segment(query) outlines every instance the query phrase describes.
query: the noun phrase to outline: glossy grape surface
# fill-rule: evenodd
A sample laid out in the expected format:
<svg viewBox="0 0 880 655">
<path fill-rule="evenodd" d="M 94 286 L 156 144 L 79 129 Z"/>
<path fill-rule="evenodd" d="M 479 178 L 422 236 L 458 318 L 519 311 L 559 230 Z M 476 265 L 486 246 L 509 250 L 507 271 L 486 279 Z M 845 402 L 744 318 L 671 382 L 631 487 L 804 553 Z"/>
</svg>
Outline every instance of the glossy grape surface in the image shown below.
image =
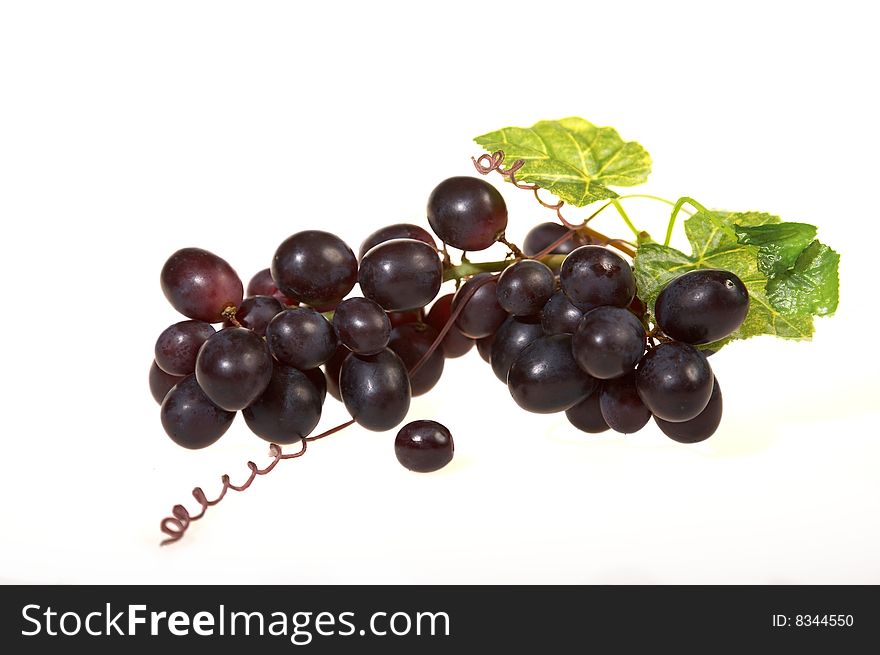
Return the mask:
<svg viewBox="0 0 880 655">
<path fill-rule="evenodd" d="M 322 407 L 320 393 L 306 374 L 294 368 L 275 364 L 269 384 L 259 398 L 241 412 L 248 426 L 253 433 L 267 441 L 283 444 L 295 443 L 310 434 L 320 420 Z"/>
<path fill-rule="evenodd" d="M 228 429 L 235 416 L 235 412 L 222 409 L 214 404 L 201 389 L 194 375 L 189 375 L 170 390 L 165 397 L 160 410 L 160 416 L 163 427 L 170 438 L 179 445 L 189 449 L 200 449 L 215 443 Z"/>
<path fill-rule="evenodd" d="M 516 403 L 525 410 L 537 413 L 549 413 L 566 410 L 594 391 L 598 384 L 596 380 L 581 370 L 574 359 L 571 350 L 571 335 L 554 335 L 539 338 L 526 347 L 517 357 L 510 369 L 507 380 L 508 388 Z"/>
<path fill-rule="evenodd" d="M 369 299 L 356 297 L 345 300 L 339 304 L 334 313 L 332 324 L 340 342 L 353 352 L 364 355 L 370 355 L 375 354 L 387 347 L 391 334 L 391 322 L 381 306 Z"/>
<path fill-rule="evenodd" d="M 438 422 L 427 420 L 417 420 L 409 423 L 402 427 L 395 438 L 394 448 L 397 459 L 405 468 L 417 472 L 432 472 L 440 469 L 447 465 L 453 458 L 454 446 L 452 435 L 447 428 Z"/>
<path fill-rule="evenodd" d="M 523 243 L 522 250 L 528 256 L 533 256 L 544 250 L 553 243 L 569 233 L 569 229 L 560 223 L 544 222 L 535 226 L 527 233 Z M 571 235 L 564 241 L 551 250 L 549 254 L 567 254 L 576 248 L 591 243 L 589 237 L 579 235 L 575 233 Z"/>
<path fill-rule="evenodd" d="M 518 262 L 505 269 L 498 278 L 496 292 L 499 305 L 508 313 L 519 316 L 530 316 L 539 314 L 552 295 L 555 289 L 555 276 L 549 267 L 539 261 L 526 259 Z"/>
<path fill-rule="evenodd" d="M 601 411 L 599 393 L 592 393 L 586 398 L 570 408 L 566 412 L 566 417 L 573 426 L 584 432 L 596 434 L 607 431 L 609 427 Z"/>
<path fill-rule="evenodd" d="M 534 317 L 519 317 L 511 316 L 504 322 L 495 335 L 490 355 L 490 360 L 493 372 L 500 381 L 506 384 L 511 366 L 521 352 L 531 343 L 544 335 L 540 322 Z"/>
<path fill-rule="evenodd" d="M 173 324 L 164 330 L 157 339 L 154 350 L 155 362 L 162 370 L 171 375 L 178 376 L 185 376 L 194 372 L 197 354 L 199 350 L 208 338 L 213 335 L 216 331 L 212 325 L 203 321 L 188 320 Z"/>
<path fill-rule="evenodd" d="M 655 314 L 658 324 L 665 334 L 676 340 L 692 344 L 706 344 L 725 338 L 740 327 L 749 311 L 749 293 L 740 278 L 728 271 L 710 269 L 691 271 L 670 281 L 658 295 L 655 305 Z"/>
<path fill-rule="evenodd" d="M 473 348 L 475 340 L 466 336 L 453 324 L 447 332 L 442 341 L 442 349 L 446 358 L 454 358 L 461 357 Z M 449 293 L 439 297 L 432 305 L 424 321 L 439 333 L 447 323 L 451 315 L 454 294 Z"/>
<path fill-rule="evenodd" d="M 260 295 L 266 295 L 274 297 L 285 306 L 295 305 L 299 303 L 296 299 L 287 297 L 280 291 L 271 275 L 271 269 L 267 268 L 260 271 L 253 276 L 249 282 L 246 289 L 246 294 L 248 297 Z"/>
<path fill-rule="evenodd" d="M 397 239 L 381 243 L 368 251 L 362 259 L 358 279 L 362 293 L 388 311 L 404 311 L 423 307 L 432 301 L 439 291 L 443 276 L 442 262 L 437 252 L 430 246 L 420 241 L 409 239 Z"/>
<path fill-rule="evenodd" d="M 721 391 L 716 379 L 713 384 L 712 394 L 708 403 L 702 412 L 694 418 L 683 422 L 669 422 L 655 416 L 655 421 L 662 432 L 672 439 L 681 443 L 695 443 L 706 440 L 714 434 L 720 424 L 723 407 Z"/>
<path fill-rule="evenodd" d="M 185 376 L 176 376 L 168 374 L 164 371 L 153 360 L 149 373 L 149 385 L 151 394 L 156 402 L 161 405 L 168 392 L 177 384 L 184 379 Z"/>
<path fill-rule="evenodd" d="M 351 290 L 357 280 L 358 262 L 350 247 L 336 235 L 318 230 L 307 230 L 292 235 L 279 246 L 272 261 L 271 275 L 282 292 L 287 296 L 298 299 L 306 304 L 318 307 L 335 305 Z"/>
<path fill-rule="evenodd" d="M 491 364 L 491 353 L 496 334 L 494 333 L 486 337 L 474 340 L 476 341 L 478 353 L 485 362 Z"/>
<path fill-rule="evenodd" d="M 713 374 L 706 357 L 692 346 L 678 342 L 663 343 L 648 351 L 639 364 L 636 377 L 637 390 L 644 403 L 655 416 L 668 421 L 677 422 L 693 419 L 706 407 L 712 392 L 713 384 Z"/>
<path fill-rule="evenodd" d="M 565 294 L 561 290 L 555 292 L 543 307 L 541 313 L 542 326 L 546 334 L 550 335 L 555 334 L 574 333 L 583 317 L 584 313 L 570 302 Z"/>
<path fill-rule="evenodd" d="M 253 332 L 245 328 L 232 327 L 223 329 L 211 336 L 202 347 L 197 357 L 195 374 L 199 385 L 212 402 L 223 409 L 230 411 L 240 410 L 248 406 L 262 394 L 272 377 L 272 359 L 265 341 Z"/>
<path fill-rule="evenodd" d="M 497 283 L 497 277 L 487 273 L 479 273 L 463 284 L 456 293 L 453 299 L 453 311 L 464 298 L 468 298 L 464 307 L 459 314 L 455 324 L 462 333 L 466 336 L 477 339 L 494 334 L 508 316 L 507 312 L 498 303 L 496 291 Z M 477 290 L 469 297 L 470 289 L 478 286 Z M 488 278 L 489 282 L 481 282 Z"/>
<path fill-rule="evenodd" d="M 490 247 L 507 228 L 508 214 L 504 199 L 494 186 L 481 179 L 472 177 L 452 177 L 440 183 L 432 192 L 428 200 L 427 215 L 432 230 L 448 245 L 466 251 L 477 251 Z"/>
<path fill-rule="evenodd" d="M 341 367 L 339 384 L 340 394 L 347 411 L 357 423 L 368 430 L 377 431 L 390 430 L 401 423 L 409 410 L 411 395 L 410 381 L 405 366 L 400 358 L 390 349 L 386 349 L 376 355 L 366 356 L 352 354 L 346 358 Z"/>
<path fill-rule="evenodd" d="M 314 368 L 326 362 L 336 350 L 338 340 L 332 325 L 319 313 L 309 308 L 301 307 L 284 310 L 273 318 L 266 330 L 266 340 L 273 357 L 281 363 L 302 370 Z"/>
<path fill-rule="evenodd" d="M 327 389 L 327 392 L 335 399 L 341 401 L 341 397 L 339 389 L 339 378 L 342 365 L 345 360 L 352 353 L 345 347 L 340 345 L 324 366 Z"/>
<path fill-rule="evenodd" d="M 651 412 L 643 403 L 636 389 L 635 372 L 631 372 L 626 375 L 604 382 L 599 393 L 599 403 L 602 415 L 608 426 L 615 431 L 626 434 L 635 433 L 645 426 L 651 417 Z"/>
<path fill-rule="evenodd" d="M 601 379 L 608 379 L 618 377 L 633 370 L 644 353 L 646 345 L 646 335 L 643 325 L 628 309 L 605 306 L 588 311 L 581 320 L 573 336 L 572 344 L 574 356 L 580 367 L 594 377 Z"/>
<path fill-rule="evenodd" d="M 161 287 L 166 297 L 175 309 L 189 318 L 211 323 L 217 323 L 223 320 L 223 311 L 230 307 L 239 307 L 243 298 L 243 285 L 238 275 L 226 261 L 211 252 L 198 248 L 184 248 L 174 253 L 165 263 L 160 274 Z"/>
<path fill-rule="evenodd" d="M 560 280 L 562 289 L 573 304 L 585 312 L 596 307 L 607 305 L 622 307 L 627 307 L 633 299 L 636 289 L 634 276 L 630 265 L 621 257 L 607 248 L 601 246 L 587 245 L 573 250 L 565 259 L 560 270 Z"/>
<path fill-rule="evenodd" d="M 392 331 L 389 346 L 402 360 L 407 370 L 411 371 L 431 347 L 438 334 L 432 327 L 422 323 L 409 323 L 397 327 Z M 411 391 L 413 397 L 426 393 L 436 385 L 443 373 L 445 358 L 441 348 L 437 348 L 416 372 L 410 374 Z"/>
<path fill-rule="evenodd" d="M 363 242 L 360 247 L 358 259 L 362 260 L 364 256 L 370 249 L 379 244 L 390 240 L 403 238 L 408 239 L 412 239 L 424 242 L 433 248 L 436 248 L 436 243 L 433 236 L 425 229 L 417 225 L 405 223 L 400 223 L 383 227 L 370 234 Z"/>
<path fill-rule="evenodd" d="M 239 322 L 241 326 L 250 329 L 260 336 L 265 336 L 268 324 L 276 315 L 286 308 L 276 297 L 265 295 L 259 295 L 244 299 L 235 315 L 235 319 Z M 228 320 L 223 326 L 228 327 L 235 325 Z"/>
</svg>

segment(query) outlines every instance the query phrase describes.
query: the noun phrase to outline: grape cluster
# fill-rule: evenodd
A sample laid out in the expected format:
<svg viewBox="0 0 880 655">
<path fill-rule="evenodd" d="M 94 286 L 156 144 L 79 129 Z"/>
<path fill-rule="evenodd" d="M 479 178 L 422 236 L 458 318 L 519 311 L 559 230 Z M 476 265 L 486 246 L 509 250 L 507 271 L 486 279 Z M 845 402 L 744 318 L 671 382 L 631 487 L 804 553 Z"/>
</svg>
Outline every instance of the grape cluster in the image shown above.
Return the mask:
<svg viewBox="0 0 880 655">
<path fill-rule="evenodd" d="M 504 200 L 495 188 L 481 179 L 455 176 L 438 185 L 428 199 L 427 218 L 443 249 L 425 229 L 409 224 L 388 225 L 367 237 L 356 255 L 337 235 L 315 229 L 295 233 L 278 246 L 269 267 L 255 274 L 246 287 L 227 261 L 198 247 L 175 251 L 161 270 L 161 286 L 171 305 L 188 319 L 167 327 L 158 337 L 149 378 L 151 393 L 161 406 L 161 423 L 172 440 L 187 448 L 203 448 L 220 439 L 240 410 L 251 432 L 272 443 L 291 444 L 307 438 L 318 425 L 327 394 L 341 401 L 355 422 L 372 431 L 388 431 L 403 423 L 413 397 L 428 392 L 442 376 L 445 359 L 464 356 L 474 345 L 521 408 L 538 413 L 564 412 L 572 425 L 591 434 L 609 429 L 632 434 L 653 418 L 662 431 L 679 442 L 697 442 L 713 434 L 721 417 L 721 391 L 701 346 L 723 338 L 738 328 L 748 312 L 748 292 L 735 274 L 717 270 L 694 270 L 671 281 L 656 298 L 654 325 L 639 298 L 631 264 L 581 233 L 550 222 L 535 226 L 525 238 L 523 252 L 493 268 L 473 265 L 467 274 L 458 275 L 445 250 L 446 245 L 473 252 L 503 240 L 508 218 Z M 452 458 L 452 436 L 445 427 L 432 421 L 415 421 L 399 431 L 394 448 L 400 463 L 415 471 L 437 470 Z M 457 292 L 439 295 L 443 279 L 458 279 Z M 357 283 L 362 296 L 349 296 Z"/>
</svg>

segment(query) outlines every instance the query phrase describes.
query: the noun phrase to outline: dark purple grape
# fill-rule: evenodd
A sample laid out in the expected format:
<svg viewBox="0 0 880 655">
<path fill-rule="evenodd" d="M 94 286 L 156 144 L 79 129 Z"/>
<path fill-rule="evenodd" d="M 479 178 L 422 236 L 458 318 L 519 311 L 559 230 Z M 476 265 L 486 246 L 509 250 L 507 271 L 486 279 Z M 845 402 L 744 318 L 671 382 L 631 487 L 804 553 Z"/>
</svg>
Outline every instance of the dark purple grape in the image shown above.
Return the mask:
<svg viewBox="0 0 880 655">
<path fill-rule="evenodd" d="M 362 260 L 367 251 L 379 244 L 394 239 L 413 239 L 426 243 L 436 250 L 436 243 L 432 235 L 425 229 L 417 225 L 405 223 L 400 223 L 383 227 L 377 230 L 368 236 L 361 245 L 358 259 Z"/>
<path fill-rule="evenodd" d="M 660 429 L 670 438 L 681 443 L 696 443 L 707 439 L 714 434 L 720 423 L 723 406 L 721 391 L 716 379 L 713 383 L 712 393 L 709 402 L 701 413 L 694 418 L 683 422 L 669 422 L 655 416 L 655 421 Z"/>
<path fill-rule="evenodd" d="M 531 257 L 537 254 L 565 235 L 569 233 L 569 229 L 562 224 L 551 222 L 544 222 L 533 227 L 527 234 L 523 243 L 523 251 L 527 256 Z M 591 239 L 587 236 L 575 233 L 553 249 L 549 254 L 567 254 L 576 248 L 591 243 Z"/>
<path fill-rule="evenodd" d="M 309 305 L 322 307 L 335 305 L 351 290 L 357 280 L 358 268 L 357 260 L 348 245 L 334 234 L 317 230 L 308 230 L 294 234 L 283 242 L 275 253 L 271 268 L 271 274 L 279 289 L 286 295 Z"/>
<path fill-rule="evenodd" d="M 336 350 L 338 341 L 333 327 L 321 314 L 310 308 L 301 307 L 286 309 L 274 317 L 267 328 L 266 339 L 271 353 L 280 363 L 302 370 L 312 369 L 326 362 Z"/>
<path fill-rule="evenodd" d="M 269 384 L 259 398 L 242 411 L 243 417 L 252 432 L 263 439 L 281 444 L 293 444 L 310 434 L 320 420 L 322 407 L 320 394 L 306 374 L 294 368 L 275 364 Z"/>
<path fill-rule="evenodd" d="M 154 350 L 156 363 L 162 370 L 171 375 L 178 376 L 185 376 L 194 372 L 196 359 L 199 350 L 207 339 L 216 332 L 212 325 L 203 321 L 193 320 L 188 320 L 173 324 L 164 330 L 157 339 Z"/>
<path fill-rule="evenodd" d="M 165 397 L 160 410 L 160 416 L 163 427 L 172 440 L 179 445 L 191 449 L 199 449 L 213 444 L 227 431 L 235 416 L 235 411 L 227 411 L 216 406 L 199 386 L 194 375 L 189 375 L 170 390 Z"/>
<path fill-rule="evenodd" d="M 366 356 L 352 354 L 346 358 L 341 367 L 339 383 L 340 394 L 347 411 L 357 423 L 368 430 L 377 431 L 390 430 L 401 423 L 409 410 L 411 395 L 410 382 L 404 363 L 392 350 L 386 349 L 376 355 Z"/>
<path fill-rule="evenodd" d="M 648 351 L 639 364 L 636 377 L 636 383 L 639 395 L 644 403 L 653 414 L 667 421 L 676 422 L 686 421 L 694 418 L 700 414 L 706 406 L 711 396 L 713 385 L 713 376 L 711 368 L 705 356 L 692 346 L 678 342 L 662 343 Z"/>
<path fill-rule="evenodd" d="M 457 358 L 467 353 L 474 345 L 475 341 L 461 333 L 453 323 L 442 340 L 442 349 L 446 358 Z M 439 297 L 432 305 L 424 321 L 439 333 L 450 319 L 454 294 L 449 293 Z"/>
<path fill-rule="evenodd" d="M 302 371 L 313 385 L 318 393 L 322 406 L 326 398 L 328 386 L 325 374 L 320 367 L 317 367 L 309 370 Z"/>
<path fill-rule="evenodd" d="M 579 402 L 596 389 L 598 382 L 579 368 L 572 355 L 571 348 L 571 335 L 565 334 L 541 337 L 526 347 L 515 360 L 509 371 L 507 382 L 510 393 L 518 405 L 528 411 L 538 413 L 550 413 L 565 410 Z"/>
<path fill-rule="evenodd" d="M 386 312 L 392 327 L 408 323 L 425 322 L 425 313 L 423 308 L 418 308 L 413 310 L 400 311 L 396 312 Z"/>
<path fill-rule="evenodd" d="M 526 259 L 511 265 L 502 272 L 498 280 L 496 290 L 498 303 L 505 311 L 518 316 L 530 316 L 538 314 L 553 294 L 555 287 L 555 278 L 551 269 L 539 261 Z"/>
<path fill-rule="evenodd" d="M 342 365 L 345 360 L 352 352 L 343 346 L 339 346 L 331 358 L 324 365 L 327 388 L 327 392 L 335 399 L 341 401 L 341 397 L 339 389 L 339 378 Z"/>
<path fill-rule="evenodd" d="M 495 332 L 487 337 L 476 339 L 477 349 L 480 356 L 485 362 L 491 364 L 491 353 L 496 335 Z"/>
<path fill-rule="evenodd" d="M 230 308 L 236 308 L 241 304 L 243 296 L 243 285 L 237 274 L 227 262 L 211 252 L 198 248 L 184 248 L 174 253 L 163 266 L 160 277 L 162 289 L 166 297 L 175 309 L 189 318 L 216 324 L 224 319 L 223 312 Z"/>
<path fill-rule="evenodd" d="M 421 323 L 412 323 L 399 326 L 392 331 L 389 346 L 402 360 L 407 370 L 411 371 L 431 347 L 438 334 L 432 327 Z M 438 347 L 415 373 L 410 375 L 411 389 L 413 397 L 421 395 L 433 388 L 439 380 L 443 372 L 445 359 L 442 349 Z"/>
<path fill-rule="evenodd" d="M 478 273 L 462 285 L 454 296 L 452 308 L 456 309 L 463 298 L 467 297 L 473 287 L 477 287 L 476 291 L 467 300 L 464 308 L 459 314 L 455 324 L 458 329 L 466 336 L 477 339 L 485 337 L 496 332 L 509 314 L 498 304 L 496 292 L 497 282 L 497 277 L 489 273 Z M 491 278 L 487 283 L 482 281 Z"/>
<path fill-rule="evenodd" d="M 284 305 L 274 297 L 265 295 L 258 295 L 244 299 L 235 316 L 241 326 L 253 331 L 260 336 L 265 336 L 268 324 L 276 315 L 285 309 Z M 235 324 L 227 321 L 223 326 L 230 327 Z"/>
<path fill-rule="evenodd" d="M 585 312 L 596 307 L 607 305 L 621 307 L 627 307 L 633 299 L 636 289 L 632 268 L 624 259 L 607 248 L 601 246 L 589 245 L 575 249 L 565 259 L 560 270 L 560 280 L 563 291 L 572 303 Z"/>
<path fill-rule="evenodd" d="M 651 418 L 651 413 L 643 403 L 636 389 L 635 372 L 632 371 L 626 375 L 604 382 L 599 395 L 599 402 L 602 415 L 608 426 L 615 431 L 627 434 L 638 432 Z"/>
<path fill-rule="evenodd" d="M 246 328 L 233 327 L 223 329 L 211 336 L 204 344 L 199 352 L 196 363 L 196 378 L 199 385 L 212 402 L 225 410 L 234 411 L 247 407 L 263 393 L 272 375 L 272 359 L 265 340 Z"/>
<path fill-rule="evenodd" d="M 395 454 L 399 462 L 406 468 L 413 471 L 423 473 L 436 471 L 447 465 L 453 459 L 454 445 L 452 436 L 447 428 L 438 422 L 427 420 L 417 420 L 409 423 L 402 427 L 396 437 L 394 445 Z"/>
<path fill-rule="evenodd" d="M 542 327 L 547 335 L 567 333 L 573 334 L 583 317 L 584 313 L 570 302 L 565 294 L 561 290 L 554 293 L 542 309 L 541 315 Z"/>
<path fill-rule="evenodd" d="M 573 335 L 572 344 L 574 357 L 582 369 L 594 377 L 601 379 L 608 379 L 618 377 L 634 369 L 645 352 L 646 336 L 642 323 L 627 309 L 616 307 L 600 307 L 586 312 Z"/>
<path fill-rule="evenodd" d="M 496 332 L 490 355 L 490 362 L 494 373 L 501 382 L 507 384 L 509 371 L 513 363 L 521 352 L 531 343 L 544 335 L 540 322 L 534 317 L 520 317 L 510 316 Z"/>
<path fill-rule="evenodd" d="M 745 319 L 749 308 L 749 293 L 740 278 L 728 271 L 708 269 L 688 272 L 670 281 L 658 295 L 655 305 L 655 315 L 658 324 L 665 334 L 676 340 L 691 344 L 706 344 L 725 338 L 739 328 Z"/>
<path fill-rule="evenodd" d="M 248 297 L 252 296 L 263 295 L 272 296 L 281 303 L 286 306 L 298 305 L 298 301 L 294 298 L 290 298 L 284 295 L 277 287 L 273 278 L 272 278 L 270 269 L 267 268 L 260 271 L 252 277 L 247 286 L 246 293 Z"/>
<path fill-rule="evenodd" d="M 466 251 L 476 251 L 488 248 L 503 234 L 507 226 L 508 216 L 507 210 L 503 197 L 493 186 L 484 180 L 472 177 L 452 177 L 440 183 L 432 192 L 428 200 L 427 215 L 432 230 L 446 243 L 456 248 Z"/>
<path fill-rule="evenodd" d="M 376 302 L 388 311 L 404 311 L 423 307 L 436 297 L 443 280 L 443 268 L 441 260 L 435 249 L 421 241 L 410 239 L 397 239 L 381 243 L 368 251 L 362 259 L 358 278 L 363 294 Z"/>
<path fill-rule="evenodd" d="M 388 346 L 392 328 L 390 320 L 383 309 L 376 303 L 366 298 L 357 297 L 344 300 L 335 310 L 332 324 L 338 338 L 341 343 L 357 354 L 368 355 L 376 354 Z"/>
<path fill-rule="evenodd" d="M 593 393 L 577 404 L 566 410 L 566 417 L 573 426 L 582 431 L 594 434 L 607 431 L 609 427 L 602 414 L 600 407 L 600 398 L 598 393 Z"/>
<path fill-rule="evenodd" d="M 157 403 L 161 405 L 168 392 L 177 384 L 184 379 L 185 376 L 177 376 L 171 375 L 162 370 L 154 361 L 151 366 L 149 374 L 149 385 L 151 394 Z"/>
</svg>

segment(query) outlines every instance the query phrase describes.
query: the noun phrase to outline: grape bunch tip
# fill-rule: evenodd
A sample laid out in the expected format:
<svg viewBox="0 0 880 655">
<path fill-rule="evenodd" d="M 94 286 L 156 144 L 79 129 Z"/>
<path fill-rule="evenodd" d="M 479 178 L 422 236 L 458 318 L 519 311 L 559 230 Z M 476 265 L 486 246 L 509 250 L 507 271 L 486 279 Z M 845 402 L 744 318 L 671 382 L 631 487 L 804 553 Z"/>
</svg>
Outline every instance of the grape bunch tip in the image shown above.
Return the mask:
<svg viewBox="0 0 880 655">
<path fill-rule="evenodd" d="M 385 432 L 402 425 L 413 397 L 429 392 L 442 377 L 445 359 L 465 356 L 474 346 L 520 407 L 534 413 L 563 413 L 573 428 L 588 433 L 636 433 L 652 420 L 673 441 L 690 444 L 707 440 L 719 428 L 722 412 L 721 388 L 707 357 L 732 340 L 753 335 L 766 302 L 796 304 L 809 316 L 833 314 L 837 301 L 836 254 L 803 229 L 801 251 L 791 244 L 793 229 L 774 233 L 779 220 L 764 214 L 712 212 L 690 198 L 684 199 L 698 211 L 686 221 L 690 238 L 706 222 L 748 250 L 761 285 L 713 263 L 711 255 L 695 261 L 667 245 L 677 215 L 687 203 L 667 201 L 673 208 L 663 246 L 634 226 L 618 195 L 606 186 L 643 182 L 651 161 L 631 146 L 607 179 L 600 159 L 621 139 L 612 128 L 598 128 L 580 118 L 535 124 L 550 153 L 542 168 L 516 157 L 519 128 L 512 128 L 504 143 L 512 152 L 495 151 L 495 132 L 475 139 L 492 153 L 473 160 L 480 177 L 453 177 L 439 183 L 427 197 L 427 221 L 433 233 L 408 222 L 386 226 L 369 235 L 356 253 L 338 236 L 322 230 L 297 231 L 278 246 L 268 267 L 256 273 L 245 286 L 229 262 L 204 249 L 187 247 L 172 254 L 161 269 L 160 283 L 167 300 L 185 318 L 160 332 L 148 380 L 165 431 L 176 444 L 189 449 L 205 448 L 223 437 L 240 410 L 250 431 L 270 444 L 271 463 L 263 469 L 249 461 L 250 476 L 239 486 L 224 474 L 222 492 L 211 501 L 200 487 L 192 492 L 201 509 L 195 515 L 179 504 L 160 524 L 168 544 L 176 541 L 231 489 L 240 492 L 283 460 L 301 457 L 309 444 L 356 423 L 367 430 Z M 428 473 L 444 467 L 453 459 L 453 437 L 447 426 L 425 418 L 400 426 L 393 445 L 396 459 L 409 470 Z M 541 205 L 555 211 L 558 221 L 535 224 L 519 247 L 507 240 L 508 213 L 503 194 L 483 177 L 494 171 L 516 187 L 533 191 Z M 592 182 L 581 189 L 563 185 L 541 172 L 565 155 L 553 155 L 553 130 L 566 132 L 583 152 L 594 147 L 593 168 L 581 171 Z M 638 241 L 607 237 L 592 229 L 589 221 L 608 206 L 617 210 Z M 328 394 L 342 403 L 352 419 L 315 435 Z M 821 299 L 797 286 L 796 272 L 802 266 L 825 266 Z M 502 261 L 474 262 L 469 255 L 501 242 L 511 251 Z M 561 216 L 564 205 L 601 206 L 579 223 Z M 764 255 L 785 236 L 789 262 Z M 439 294 L 444 281 L 457 284 L 455 293 Z M 449 256 L 449 247 L 464 251 L 459 265 Z M 541 199 L 539 189 L 558 195 L 558 203 Z M 281 445 L 300 444 L 294 454 L 284 454 Z M 761 294 L 760 310 L 752 301 L 752 294 Z M 362 296 L 349 295 L 357 282 Z"/>
</svg>

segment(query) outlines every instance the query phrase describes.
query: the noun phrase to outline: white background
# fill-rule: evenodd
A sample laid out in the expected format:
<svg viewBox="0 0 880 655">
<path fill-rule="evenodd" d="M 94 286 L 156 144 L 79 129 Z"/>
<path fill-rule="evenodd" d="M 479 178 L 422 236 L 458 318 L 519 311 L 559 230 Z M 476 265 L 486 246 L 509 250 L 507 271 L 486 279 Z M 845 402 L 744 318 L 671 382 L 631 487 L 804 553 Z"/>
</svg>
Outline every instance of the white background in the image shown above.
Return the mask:
<svg viewBox="0 0 880 655">
<path fill-rule="evenodd" d="M 868 3 L 558 3 L 253 3 L 177 2 L 7 2 L 0 11 L 0 216 L 4 299 L 0 380 L 4 410 L 0 456 L 0 580 L 27 582 L 245 582 L 880 583 L 880 514 L 875 249 L 878 130 L 876 21 Z M 249 434 L 240 416 L 222 441 L 205 451 L 185 452 L 164 436 L 146 378 L 156 335 L 180 317 L 166 304 L 157 281 L 162 262 L 180 246 L 202 246 L 228 259 L 245 280 L 268 264 L 275 248 L 287 235 L 305 228 L 331 229 L 356 246 L 373 229 L 395 221 L 421 222 L 429 190 L 444 177 L 471 173 L 472 137 L 496 128 L 577 114 L 645 144 L 656 163 L 646 193 L 693 196 L 712 207 L 764 210 L 820 226 L 820 237 L 842 253 L 840 310 L 835 318 L 819 320 L 812 344 L 761 338 L 736 344 L 711 360 L 724 389 L 725 419 L 713 439 L 689 448 L 666 439 L 652 424 L 635 436 L 578 434 L 561 415 L 539 416 L 521 412 L 476 353 L 448 362 L 446 376 L 432 393 L 413 402 L 410 418 L 436 418 L 454 431 L 456 460 L 437 475 L 417 475 L 400 468 L 392 453 L 393 436 L 353 428 L 313 445 L 305 459 L 288 462 L 209 512 L 178 545 L 159 549 L 159 520 L 200 484 L 213 497 L 223 471 L 244 478 L 248 458 L 266 464 L 266 444 Z M 525 193 L 505 186 L 513 240 L 550 215 Z M 628 201 L 639 227 L 661 233 L 667 209 L 649 201 Z M 322 427 L 346 418 L 340 405 L 329 398 Z M 626 234 L 610 215 L 601 224 L 619 235 Z"/>
</svg>

